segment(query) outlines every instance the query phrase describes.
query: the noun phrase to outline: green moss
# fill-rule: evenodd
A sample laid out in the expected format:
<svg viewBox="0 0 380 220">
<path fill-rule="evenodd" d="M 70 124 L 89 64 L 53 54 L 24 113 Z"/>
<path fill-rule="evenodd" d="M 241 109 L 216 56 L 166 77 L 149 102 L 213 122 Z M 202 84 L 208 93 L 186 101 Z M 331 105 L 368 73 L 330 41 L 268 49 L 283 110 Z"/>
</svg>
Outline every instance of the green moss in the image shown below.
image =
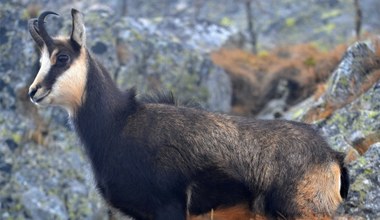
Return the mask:
<svg viewBox="0 0 380 220">
<path fill-rule="evenodd" d="M 23 207 L 19 202 L 18 205 L 17 203 L 14 207 L 14 210 L 17 212 L 21 211 Z"/>
<path fill-rule="evenodd" d="M 131 32 L 133 36 L 136 40 L 141 41 L 144 39 L 142 35 L 136 31 L 131 31 Z"/>
<path fill-rule="evenodd" d="M 328 124 L 338 124 L 338 125 L 342 124 L 345 120 L 340 114 L 333 114 L 329 121 L 328 120 Z"/>
<path fill-rule="evenodd" d="M 308 58 L 304 60 L 303 64 L 308 67 L 315 67 L 316 63 L 316 60 L 312 57 L 308 57 Z"/>
<path fill-rule="evenodd" d="M 169 60 L 166 56 L 159 54 L 158 54 L 156 58 L 155 66 L 156 65 L 163 64 L 170 65 L 171 62 L 170 59 Z"/>
<path fill-rule="evenodd" d="M 342 78 L 341 76 L 338 82 L 341 86 L 346 87 L 350 86 L 349 85 L 349 82 L 347 78 L 348 77 L 343 76 Z"/>
<path fill-rule="evenodd" d="M 356 192 L 359 194 L 359 203 L 363 203 L 366 197 L 367 193 L 370 189 L 370 185 L 364 183 L 366 182 L 365 174 L 359 174 L 361 175 L 357 176 L 355 181 L 351 186 L 351 191 Z"/>
<path fill-rule="evenodd" d="M 229 18 L 227 17 L 223 17 L 220 22 L 221 25 L 225 26 L 229 27 L 227 26 L 232 26 L 233 25 L 233 21 Z"/>
<path fill-rule="evenodd" d="M 76 219 L 77 216 L 76 216 L 75 212 L 71 211 L 69 211 L 69 218 L 72 219 Z"/>
<path fill-rule="evenodd" d="M 287 18 L 285 21 L 286 27 L 291 28 L 289 27 L 294 27 L 296 23 L 296 19 L 291 17 L 292 18 Z"/>
<path fill-rule="evenodd" d="M 25 19 L 24 20 L 31 18 L 31 17 L 28 10 L 26 9 L 24 9 L 21 15 L 21 19 Z"/>
<path fill-rule="evenodd" d="M 317 28 L 317 32 L 321 32 L 329 34 L 333 32 L 335 30 L 336 26 L 337 25 L 333 23 L 329 23 L 323 26 L 318 29 Z"/>
<path fill-rule="evenodd" d="M 336 27 L 337 26 L 333 23 L 328 23 L 330 24 L 326 25 L 325 31 L 328 33 L 332 33 L 332 31 L 334 31 Z"/>
<path fill-rule="evenodd" d="M 310 43 L 313 47 L 318 49 L 319 51 L 323 52 L 327 52 L 332 48 L 328 47 L 325 43 L 324 45 L 321 41 L 316 41 L 318 40 L 314 41 L 310 42 Z"/>
<path fill-rule="evenodd" d="M 47 194 L 51 196 L 55 195 L 59 195 L 60 194 L 60 190 L 57 188 L 50 188 L 47 190 Z"/>
<path fill-rule="evenodd" d="M 300 109 L 293 113 L 292 118 L 295 119 L 296 119 L 302 116 L 304 113 L 305 112 L 304 109 L 300 108 Z"/>
<path fill-rule="evenodd" d="M 363 157 L 359 157 L 357 160 L 359 165 L 362 166 L 364 166 L 367 162 L 365 158 Z"/>
<path fill-rule="evenodd" d="M 159 23 L 162 22 L 164 18 L 160 16 L 159 17 L 155 17 L 151 20 L 155 23 Z"/>
<path fill-rule="evenodd" d="M 22 139 L 21 135 L 20 135 L 16 133 L 15 133 L 13 134 L 12 135 L 12 139 L 16 142 L 14 143 L 20 144 L 20 143 Z"/>
<path fill-rule="evenodd" d="M 373 174 L 373 170 L 369 169 L 365 169 L 364 172 L 365 175 L 368 175 Z"/>
<path fill-rule="evenodd" d="M 86 23 L 99 23 L 100 19 L 101 19 L 97 13 L 87 13 L 86 16 Z"/>
<path fill-rule="evenodd" d="M 372 119 L 376 119 L 379 115 L 380 113 L 377 111 L 366 111 L 368 117 Z"/>
<path fill-rule="evenodd" d="M 262 50 L 258 52 L 260 53 L 256 54 L 260 57 L 268 57 L 269 56 L 269 52 L 265 50 Z"/>
<path fill-rule="evenodd" d="M 202 87 L 199 89 L 200 97 L 202 100 L 207 100 L 209 96 L 209 93 L 207 88 L 203 87 Z"/>
<path fill-rule="evenodd" d="M 323 19 L 327 19 L 336 17 L 341 15 L 342 11 L 341 13 L 341 10 L 337 9 L 333 9 L 335 10 L 332 10 L 322 13 L 321 18 Z"/>
</svg>

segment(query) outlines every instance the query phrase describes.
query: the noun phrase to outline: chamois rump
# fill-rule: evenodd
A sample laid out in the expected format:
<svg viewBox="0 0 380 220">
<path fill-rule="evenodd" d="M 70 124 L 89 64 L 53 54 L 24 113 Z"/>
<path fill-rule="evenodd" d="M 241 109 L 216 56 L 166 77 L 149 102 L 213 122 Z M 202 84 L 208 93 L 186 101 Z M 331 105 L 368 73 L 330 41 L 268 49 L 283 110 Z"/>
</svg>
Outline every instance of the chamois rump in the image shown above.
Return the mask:
<svg viewBox="0 0 380 220">
<path fill-rule="evenodd" d="M 347 194 L 349 184 L 347 171 L 343 163 L 343 155 L 331 149 L 319 133 L 307 124 L 282 120 L 259 120 L 208 112 L 204 110 L 178 105 L 170 95 L 153 99 L 137 99 L 133 89 L 124 92 L 119 90 L 107 71 L 91 54 L 86 47 L 86 34 L 82 13 L 72 8 L 72 31 L 69 37 L 50 37 L 45 28 L 45 16 L 56 13 L 47 11 L 28 23 L 30 34 L 41 51 L 41 66 L 37 75 L 29 90 L 29 95 L 32 102 L 40 106 L 56 105 L 66 109 L 84 146 L 85 151 L 91 162 L 97 188 L 104 199 L 110 206 L 136 219 L 147 220 L 162 220 L 201 219 L 204 214 L 212 210 L 215 216 L 224 216 L 228 219 L 244 219 L 228 215 L 232 213 L 248 213 L 247 218 L 287 219 L 330 218 Z"/>
</svg>

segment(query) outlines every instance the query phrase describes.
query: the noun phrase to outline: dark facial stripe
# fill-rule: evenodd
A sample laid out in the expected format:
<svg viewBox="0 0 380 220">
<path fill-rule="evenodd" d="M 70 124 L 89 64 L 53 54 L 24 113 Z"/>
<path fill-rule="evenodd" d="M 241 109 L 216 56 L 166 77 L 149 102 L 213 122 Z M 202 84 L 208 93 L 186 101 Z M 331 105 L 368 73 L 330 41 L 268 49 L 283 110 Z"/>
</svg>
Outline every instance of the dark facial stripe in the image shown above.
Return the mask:
<svg viewBox="0 0 380 220">
<path fill-rule="evenodd" d="M 51 63 L 51 65 L 50 69 L 48 73 L 45 77 L 42 82 L 42 85 L 46 87 L 47 89 L 51 89 L 58 78 L 60 76 L 66 71 L 70 68 L 71 64 L 79 57 L 79 52 L 75 50 L 71 44 L 71 43 L 65 41 L 59 40 L 55 40 L 55 46 L 54 51 L 58 51 L 57 52 L 53 54 L 51 53 L 54 53 L 49 51 Z M 57 61 L 58 57 L 59 56 L 63 54 L 69 56 L 69 61 L 67 64 L 63 65 Z M 50 56 L 55 56 L 53 57 Z"/>
<path fill-rule="evenodd" d="M 65 67 L 57 68 L 57 67 L 53 65 L 50 69 L 48 73 L 45 78 L 44 78 L 42 83 L 47 89 L 51 89 L 54 84 L 59 76 L 63 74 L 69 67 L 69 65 L 68 65 Z"/>
</svg>

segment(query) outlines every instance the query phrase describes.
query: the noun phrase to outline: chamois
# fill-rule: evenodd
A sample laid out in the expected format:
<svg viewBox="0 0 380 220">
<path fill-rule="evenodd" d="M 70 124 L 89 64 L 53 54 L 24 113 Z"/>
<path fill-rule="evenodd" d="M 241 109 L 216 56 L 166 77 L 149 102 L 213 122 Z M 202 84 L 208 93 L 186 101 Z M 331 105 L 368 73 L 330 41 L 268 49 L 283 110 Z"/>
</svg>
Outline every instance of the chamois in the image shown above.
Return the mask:
<svg viewBox="0 0 380 220">
<path fill-rule="evenodd" d="M 45 28 L 45 16 L 56 13 L 48 11 L 42 13 L 38 18 L 29 21 L 29 31 L 41 51 L 41 67 L 29 90 L 29 95 L 32 102 L 40 106 L 56 105 L 66 109 L 84 146 L 85 153 L 89 157 L 98 190 L 108 204 L 123 213 L 136 219 L 149 220 L 176 220 L 197 218 L 213 209 L 216 217 L 218 211 L 237 210 L 247 211 L 254 216 L 263 216 L 269 219 L 330 218 L 348 192 L 348 172 L 343 163 L 343 155 L 331 149 L 318 132 L 309 125 L 285 120 L 258 120 L 210 112 L 200 109 L 176 104 L 172 97 L 139 100 L 132 89 L 124 92 L 119 90 L 107 71 L 91 54 L 86 47 L 86 34 L 82 13 L 72 8 L 72 31 L 69 37 L 50 37 Z"/>
</svg>

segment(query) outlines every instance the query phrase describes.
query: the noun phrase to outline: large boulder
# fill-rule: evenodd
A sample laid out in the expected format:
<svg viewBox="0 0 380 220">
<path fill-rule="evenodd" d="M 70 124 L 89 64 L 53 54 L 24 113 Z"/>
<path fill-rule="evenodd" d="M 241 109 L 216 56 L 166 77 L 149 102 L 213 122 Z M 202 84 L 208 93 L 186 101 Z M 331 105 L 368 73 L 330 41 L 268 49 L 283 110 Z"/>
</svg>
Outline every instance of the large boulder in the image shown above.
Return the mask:
<svg viewBox="0 0 380 220">
<path fill-rule="evenodd" d="M 375 40 L 374 42 L 369 41 L 357 43 L 348 48 L 342 60 L 332 75 L 329 79 L 325 89 L 327 90 L 316 98 L 315 102 L 306 109 L 303 113 L 299 115 L 304 121 L 311 121 L 322 120 L 330 116 L 332 112 L 345 106 L 351 103 L 361 95 L 370 89 L 372 85 L 380 79 L 380 57 L 379 41 Z"/>
<path fill-rule="evenodd" d="M 380 211 L 379 200 L 379 190 L 380 185 L 379 178 L 380 169 L 379 164 L 380 122 L 380 50 L 378 40 L 374 40 L 360 43 L 356 43 L 348 49 L 339 65 L 330 78 L 326 86 L 325 92 L 316 97 L 312 97 L 292 109 L 286 114 L 286 118 L 304 121 L 315 124 L 321 131 L 333 148 L 347 153 L 346 162 L 349 165 L 351 188 L 347 199 L 340 210 L 340 214 L 347 216 L 355 216 L 355 218 L 378 219 Z"/>
</svg>

